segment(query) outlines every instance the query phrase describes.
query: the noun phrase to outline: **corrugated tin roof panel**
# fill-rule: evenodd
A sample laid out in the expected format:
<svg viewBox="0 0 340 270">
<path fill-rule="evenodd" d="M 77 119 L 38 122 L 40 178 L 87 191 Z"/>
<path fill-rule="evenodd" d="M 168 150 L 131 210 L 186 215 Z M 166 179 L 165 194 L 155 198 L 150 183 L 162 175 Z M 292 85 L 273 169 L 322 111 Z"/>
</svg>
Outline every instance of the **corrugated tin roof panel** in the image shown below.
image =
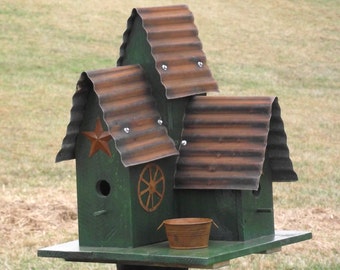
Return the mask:
<svg viewBox="0 0 340 270">
<path fill-rule="evenodd" d="M 274 180 L 296 180 L 297 178 L 289 158 L 289 152 L 277 98 L 269 97 L 215 97 L 197 96 L 189 104 L 184 121 L 183 139 L 188 143 L 181 147 L 176 176 L 175 188 L 192 189 L 234 189 L 257 190 L 266 154 L 268 158 Z"/>
<path fill-rule="evenodd" d="M 71 114 L 71 120 L 60 152 L 57 156 L 57 161 L 74 158 L 75 137 L 78 134 L 84 108 L 88 91 L 93 89 L 98 97 L 99 103 L 104 115 L 104 120 L 107 125 L 108 130 L 113 138 L 117 149 L 120 153 L 122 162 L 126 167 L 148 162 L 169 156 L 179 154 L 173 141 L 167 134 L 167 129 L 163 126 L 159 124 L 160 116 L 155 107 L 155 103 L 151 95 L 149 87 L 145 80 L 141 67 L 134 65 L 101 70 L 91 71 L 82 73 L 81 77 L 78 83 L 78 90 L 73 98 L 74 102 Z"/>
<path fill-rule="evenodd" d="M 202 45 L 198 35 L 198 31 L 195 25 L 193 16 L 186 5 L 179 6 L 144 8 L 134 9 L 128 23 L 128 28 L 125 33 L 118 65 L 123 62 L 125 50 L 124 49 L 129 41 L 129 35 L 135 16 L 140 16 L 142 20 L 143 26 L 147 34 L 147 40 L 150 45 L 152 55 L 155 61 L 155 67 L 159 74 L 166 91 L 167 98 L 172 99 L 210 92 L 218 92 L 218 87 L 209 69 L 204 52 L 202 50 Z"/>
<path fill-rule="evenodd" d="M 89 89 L 86 88 L 87 85 L 84 84 L 79 80 L 77 84 L 77 88 L 75 93 L 72 98 L 72 107 L 70 113 L 70 121 L 67 127 L 66 134 L 62 142 L 61 148 L 56 156 L 56 162 L 58 162 L 66 160 L 70 160 L 75 158 L 75 154 L 76 140 L 78 135 L 80 131 L 80 127 L 83 120 L 84 115 L 85 107 L 87 103 Z"/>
</svg>

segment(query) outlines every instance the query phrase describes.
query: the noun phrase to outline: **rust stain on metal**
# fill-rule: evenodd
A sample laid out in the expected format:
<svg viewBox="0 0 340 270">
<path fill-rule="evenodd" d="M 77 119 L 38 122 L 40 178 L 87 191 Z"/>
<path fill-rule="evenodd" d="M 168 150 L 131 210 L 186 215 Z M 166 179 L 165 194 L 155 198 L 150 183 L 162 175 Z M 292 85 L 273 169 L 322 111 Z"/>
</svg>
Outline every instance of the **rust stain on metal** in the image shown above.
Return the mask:
<svg viewBox="0 0 340 270">
<path fill-rule="evenodd" d="M 108 131 L 114 140 L 118 151 L 121 155 L 122 162 L 126 167 L 139 164 L 178 154 L 178 152 L 173 141 L 167 134 L 167 130 L 164 126 L 160 125 L 160 115 L 155 107 L 155 102 L 151 96 L 149 87 L 144 78 L 142 69 L 137 65 L 126 66 L 108 69 L 92 71 L 82 73 L 77 85 L 77 91 L 73 98 L 73 107 L 71 110 L 71 119 L 67 129 L 67 133 L 62 145 L 62 148 L 58 154 L 56 160 L 60 161 L 74 158 L 74 151 L 76 135 L 79 131 L 83 111 L 85 107 L 88 92 L 93 90 L 97 95 Z"/>
<path fill-rule="evenodd" d="M 134 9 L 128 23 L 127 29 L 124 35 L 124 40 L 121 49 L 120 57 L 118 61 L 118 65 L 122 64 L 124 57 L 124 51 L 129 39 L 130 31 L 136 16 L 140 17 L 142 21 L 143 27 L 146 32 L 148 42 L 151 48 L 151 52 L 155 62 L 155 67 L 160 75 L 161 81 L 166 91 L 166 95 L 168 99 L 172 99 L 210 92 L 218 92 L 218 86 L 211 73 L 207 64 L 206 56 L 202 50 L 202 45 L 198 35 L 198 31 L 194 23 L 194 17 L 186 5 L 179 6 L 146 8 L 140 8 Z"/>
<path fill-rule="evenodd" d="M 284 130 L 277 98 L 271 97 L 204 97 L 196 96 L 188 106 L 184 122 L 184 129 L 182 138 L 188 143 L 181 147 L 176 176 L 176 188 L 203 189 L 236 189 L 257 190 L 261 176 L 265 157 L 267 154 L 274 181 L 297 180 L 289 155 L 286 136 Z"/>
</svg>

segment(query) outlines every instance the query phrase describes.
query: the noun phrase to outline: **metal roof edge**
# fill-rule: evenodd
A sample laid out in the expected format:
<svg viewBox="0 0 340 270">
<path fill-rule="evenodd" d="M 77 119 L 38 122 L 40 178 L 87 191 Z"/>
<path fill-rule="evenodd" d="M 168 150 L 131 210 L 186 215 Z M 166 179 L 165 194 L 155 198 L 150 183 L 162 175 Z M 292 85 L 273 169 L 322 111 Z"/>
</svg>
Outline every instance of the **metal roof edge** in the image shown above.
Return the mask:
<svg viewBox="0 0 340 270">
<path fill-rule="evenodd" d="M 275 182 L 286 182 L 297 181 L 298 177 L 295 171 L 294 172 L 293 164 L 290 158 L 290 154 L 287 142 L 287 136 L 284 128 L 284 124 L 283 120 L 281 116 L 281 108 L 279 104 L 278 97 L 273 97 L 270 122 L 270 127 L 268 135 L 266 151 L 266 156 L 271 150 L 271 154 L 268 158 L 270 167 L 271 167 L 273 180 Z M 276 137 L 275 143 L 271 138 L 275 135 Z"/>
<path fill-rule="evenodd" d="M 80 125 L 83 119 L 83 114 L 87 101 L 87 95 L 90 89 L 85 89 L 82 85 L 85 79 L 86 73 L 82 72 L 78 81 L 76 85 L 76 91 L 72 98 L 72 107 L 70 111 L 70 120 L 66 130 L 66 134 L 62 142 L 61 148 L 56 156 L 55 163 L 67 160 L 75 159 L 75 142 L 80 129 Z"/>
<path fill-rule="evenodd" d="M 154 54 L 152 45 L 150 41 L 148 32 L 144 22 L 143 17 L 141 14 L 142 11 L 153 11 L 161 8 L 165 10 L 168 10 L 182 8 L 186 8 L 191 15 L 193 21 L 194 21 L 194 17 L 192 13 L 187 5 L 170 5 L 172 6 L 158 7 L 153 7 L 133 8 L 130 16 L 127 22 L 127 28 L 124 32 L 123 37 L 123 41 L 120 47 L 120 54 L 116 64 L 120 67 L 123 63 L 125 55 L 125 49 L 128 44 L 132 28 L 133 25 L 137 16 L 141 19 L 142 26 L 146 34 L 146 40 L 150 47 L 150 53 L 154 61 L 155 66 L 154 67 L 159 77 L 160 82 L 163 86 L 165 90 L 165 95 L 167 99 L 175 99 L 202 94 L 205 94 L 209 92 L 219 92 L 218 86 L 216 81 L 213 77 L 209 67 L 207 72 L 210 76 L 216 85 L 216 89 L 212 90 L 207 90 L 199 88 L 201 87 L 196 87 L 194 93 L 184 93 L 180 94 L 172 95 L 168 93 L 168 87 L 164 81 L 160 67 L 157 67 L 157 56 Z M 201 48 L 202 53 L 206 60 L 205 54 Z M 197 34 L 197 39 L 200 40 L 198 36 Z"/>
<path fill-rule="evenodd" d="M 134 21 L 137 14 L 140 16 L 138 13 L 138 10 L 145 9 L 147 8 L 133 8 L 131 12 L 131 14 L 127 21 L 127 24 L 126 29 L 123 34 L 123 41 L 120 47 L 120 53 L 119 57 L 117 61 L 117 66 L 121 66 L 125 53 L 125 48 L 127 45 L 128 40 L 131 30 L 131 26 L 132 26 Z M 187 5 L 175 5 L 173 6 L 168 6 L 168 8 L 173 7 L 185 7 L 189 9 Z M 159 7 L 150 7 L 146 9 L 154 9 Z"/>
<path fill-rule="evenodd" d="M 171 138 L 168 135 L 167 129 L 164 127 L 165 132 L 167 137 L 172 143 L 173 147 L 176 151 L 162 155 L 154 156 L 153 158 L 143 159 L 143 161 L 137 162 L 129 162 L 128 160 L 124 160 L 124 154 L 118 144 L 117 138 L 113 134 L 110 126 L 107 121 L 106 115 L 105 114 L 105 110 L 102 103 L 102 99 L 98 92 L 96 88 L 96 81 L 94 80 L 94 76 L 99 74 L 100 75 L 107 73 L 113 72 L 119 69 L 128 69 L 135 68 L 139 69 L 144 76 L 143 68 L 138 64 L 134 64 L 132 65 L 128 65 L 99 70 L 84 72 L 89 80 L 90 80 L 92 84 L 92 88 L 98 99 L 99 105 L 103 114 L 103 120 L 105 123 L 107 130 L 111 136 L 115 144 L 115 148 L 118 152 L 120 156 L 120 160 L 125 167 L 129 167 L 157 160 L 161 158 L 178 155 L 179 153 L 175 146 L 175 144 Z"/>
<path fill-rule="evenodd" d="M 137 12 L 135 8 L 134 8 L 131 13 L 130 17 L 128 18 L 127 23 L 126 29 L 123 34 L 123 41 L 120 47 L 119 56 L 118 60 L 117 61 L 117 66 L 122 66 L 122 64 L 125 54 L 125 49 L 128 43 L 128 41 L 131 31 L 132 28 L 131 28 L 134 22 Z"/>
<path fill-rule="evenodd" d="M 187 107 L 185 118 L 185 127 L 182 133 L 182 138 L 188 140 L 186 146 L 180 148 L 181 153 L 179 167 L 176 168 L 176 177 L 178 181 L 175 185 L 175 189 L 198 189 L 202 188 L 213 189 L 235 189 L 254 190 L 259 183 L 260 176 L 267 161 L 272 181 L 294 181 L 297 177 L 289 156 L 287 141 L 277 97 L 267 96 L 244 97 L 210 96 L 195 96 Z M 231 173 L 228 177 L 219 170 L 223 167 L 221 161 L 223 156 L 231 158 L 222 162 L 226 172 Z M 254 169 L 253 165 L 249 166 L 257 156 L 257 174 L 253 173 Z M 206 165 L 206 171 L 196 171 Z M 195 168 L 189 174 L 187 168 Z M 211 162 L 216 157 L 217 164 Z M 236 173 L 241 166 L 245 168 Z M 244 158 L 242 162 L 235 159 Z M 249 179 L 250 183 L 245 184 Z"/>
</svg>

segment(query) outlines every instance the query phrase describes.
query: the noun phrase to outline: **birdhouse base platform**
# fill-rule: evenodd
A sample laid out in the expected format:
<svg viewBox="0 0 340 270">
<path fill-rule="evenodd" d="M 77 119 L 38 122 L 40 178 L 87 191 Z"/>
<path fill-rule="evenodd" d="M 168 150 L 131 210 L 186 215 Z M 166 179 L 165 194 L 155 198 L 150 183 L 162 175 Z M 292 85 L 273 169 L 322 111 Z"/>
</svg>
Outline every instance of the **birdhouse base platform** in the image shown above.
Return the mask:
<svg viewBox="0 0 340 270">
<path fill-rule="evenodd" d="M 187 250 L 182 250 L 170 249 L 168 242 L 162 242 L 135 248 L 118 248 L 96 247 L 87 247 L 79 246 L 78 240 L 40 249 L 37 256 L 44 257 L 61 258 L 67 261 L 84 262 L 115 263 L 118 265 L 118 269 L 159 269 L 159 267 L 166 267 L 164 269 L 183 269 L 192 268 L 215 269 L 227 265 L 231 259 L 256 253 L 267 253 L 278 250 L 283 246 L 307 240 L 312 238 L 312 233 L 303 231 L 275 231 L 275 235 L 265 236 L 246 241 L 209 241 L 209 245 L 207 248 Z"/>
</svg>

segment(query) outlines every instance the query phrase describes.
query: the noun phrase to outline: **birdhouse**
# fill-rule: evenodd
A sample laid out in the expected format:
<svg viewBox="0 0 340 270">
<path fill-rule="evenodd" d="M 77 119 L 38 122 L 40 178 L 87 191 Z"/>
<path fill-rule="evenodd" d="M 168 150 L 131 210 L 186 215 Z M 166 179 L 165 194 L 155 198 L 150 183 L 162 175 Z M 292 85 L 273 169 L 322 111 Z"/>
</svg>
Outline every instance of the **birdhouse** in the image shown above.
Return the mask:
<svg viewBox="0 0 340 270">
<path fill-rule="evenodd" d="M 293 169 L 287 145 L 287 141 L 277 97 L 216 97 L 196 96 L 187 106 L 182 137 L 187 143 L 181 147 L 175 178 L 175 186 L 180 216 L 202 216 L 212 218 L 220 227 L 212 230 L 212 238 L 218 240 L 247 240 L 265 235 L 274 234 L 274 226 L 272 181 L 292 181 L 297 180 L 297 176 Z"/>
<path fill-rule="evenodd" d="M 297 181 L 290 158 L 278 97 L 244 97 L 206 96 L 210 92 L 218 92 L 218 87 L 209 69 L 192 15 L 187 6 L 162 7 L 134 9 L 128 21 L 116 67 L 84 72 L 80 76 L 74 96 L 69 125 L 56 161 L 75 159 L 76 165 L 79 235 L 79 241 L 67 246 L 39 251 L 40 256 L 60 257 L 70 260 L 112 262 L 130 261 L 134 264 L 149 265 L 212 266 L 234 257 L 260 252 L 311 238 L 311 234 L 304 232 L 276 233 L 274 226 L 273 194 L 272 185 L 274 181 Z M 173 254 L 162 245 L 166 239 L 165 232 L 156 228 L 167 218 L 199 217 L 212 219 L 217 226 L 212 228 L 210 239 L 212 243 L 207 254 Z M 248 243 L 242 249 L 236 244 L 241 242 Z M 231 248 L 220 248 L 235 243 Z"/>
<path fill-rule="evenodd" d="M 150 87 L 144 77 L 144 73 L 139 65 L 131 65 L 108 69 L 82 73 L 77 84 L 77 91 L 73 98 L 73 106 L 71 112 L 71 120 L 69 124 L 62 148 L 57 156 L 57 161 L 75 158 L 76 162 L 78 212 L 79 218 L 79 240 L 81 245 L 90 246 L 136 246 L 162 240 L 160 233 L 154 230 L 164 218 L 175 216 L 174 207 L 173 183 L 166 179 L 172 179 L 175 168 L 175 162 L 178 152 L 173 141 L 168 135 L 151 93 Z M 154 232 L 149 236 L 150 230 Z"/>
</svg>

